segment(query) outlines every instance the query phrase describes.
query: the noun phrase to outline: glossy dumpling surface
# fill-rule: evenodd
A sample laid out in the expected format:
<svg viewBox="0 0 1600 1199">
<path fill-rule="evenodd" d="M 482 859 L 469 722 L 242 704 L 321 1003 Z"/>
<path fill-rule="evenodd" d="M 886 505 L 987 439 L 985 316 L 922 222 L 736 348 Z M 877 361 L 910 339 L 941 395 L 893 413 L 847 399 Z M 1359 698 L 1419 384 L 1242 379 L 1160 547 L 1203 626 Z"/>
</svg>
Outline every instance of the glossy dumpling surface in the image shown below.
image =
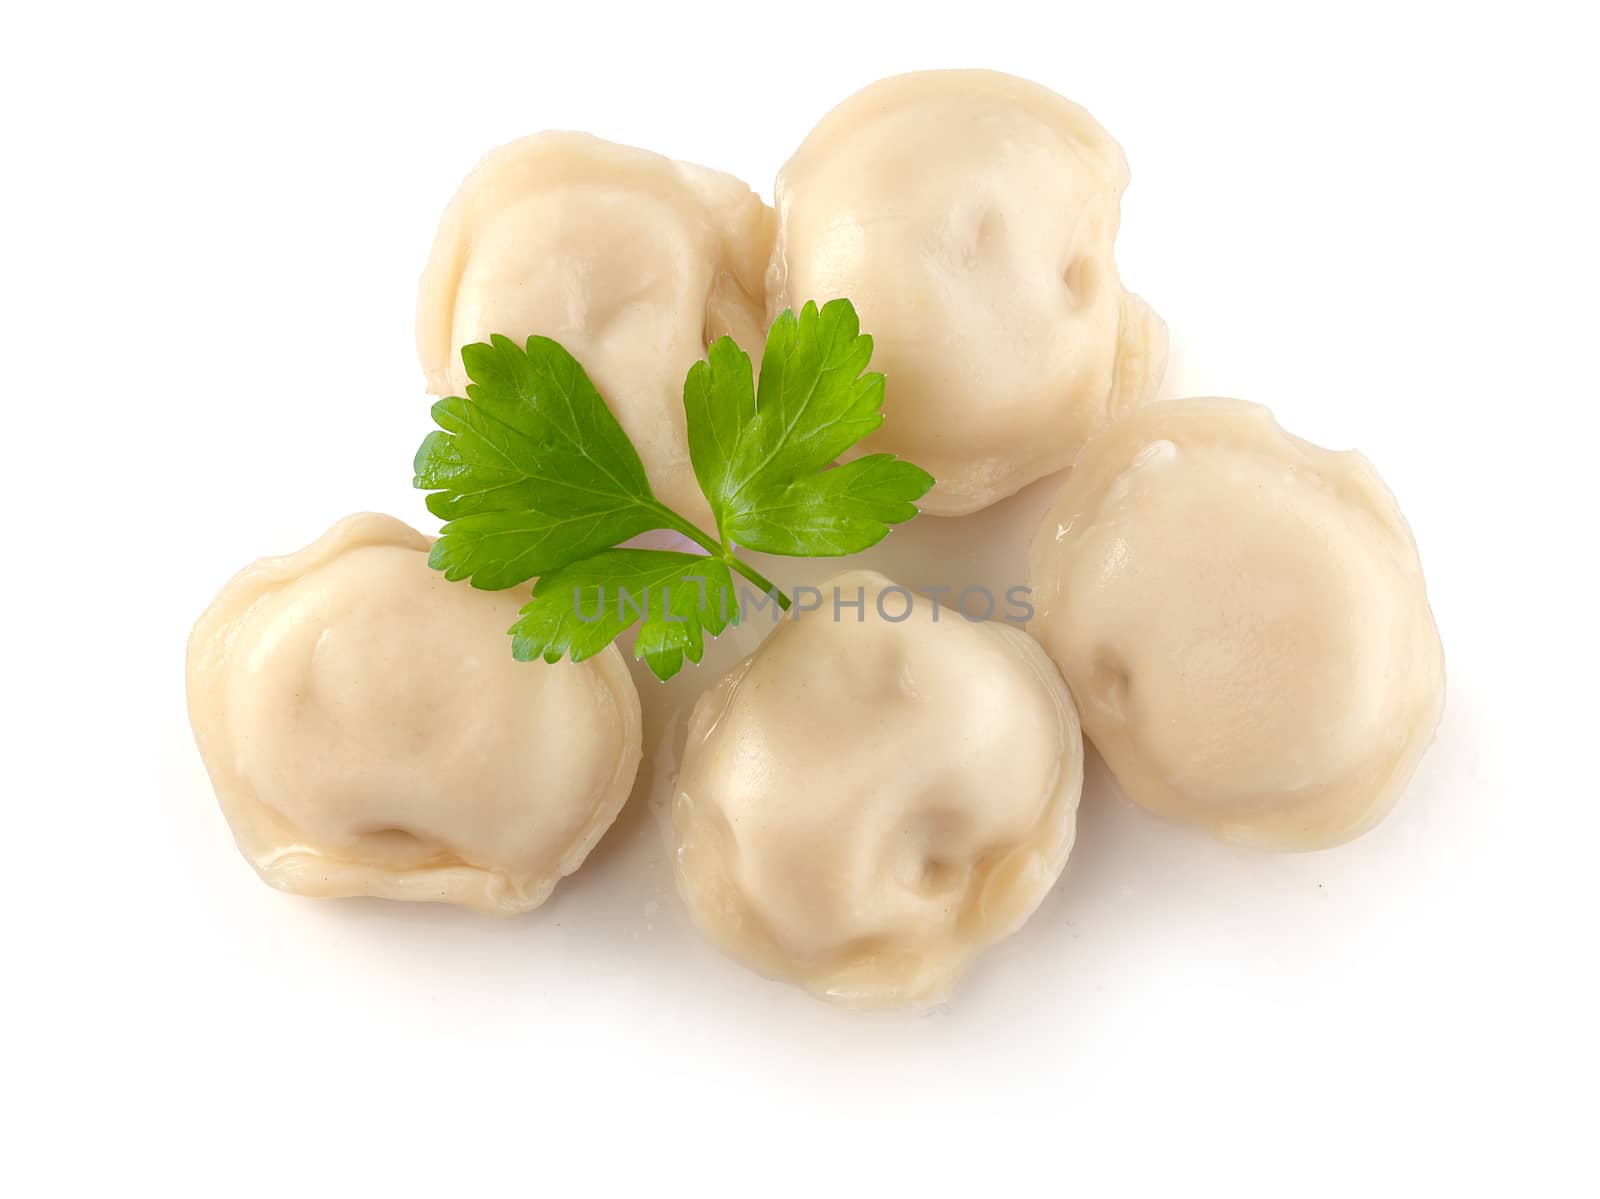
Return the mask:
<svg viewBox="0 0 1600 1199">
<path fill-rule="evenodd" d="M 731 176 L 578 133 L 546 132 L 495 149 L 474 168 L 443 215 L 420 287 L 417 317 L 418 350 L 432 393 L 462 395 L 467 384 L 458 349 L 498 333 L 520 343 L 533 333 L 556 339 L 578 359 L 632 440 L 660 499 L 699 521 L 710 520 L 688 458 L 682 393 L 686 373 L 712 340 L 726 333 L 758 357 L 765 333 L 763 275 L 772 242 L 772 211 L 743 183 Z"/>
<path fill-rule="evenodd" d="M 798 984 L 819 996 L 859 1006 L 922 1005 L 941 999 L 976 952 L 1019 927 L 1057 880 L 1071 847 L 1082 778 L 1082 743 L 1072 702 L 1062 679 L 1033 640 L 1002 623 L 972 623 L 869 572 L 851 572 L 824 584 L 825 609 L 779 625 L 759 649 L 706 693 L 694 709 L 672 811 L 678 887 L 700 929 L 725 952 L 761 973 Z M 833 587 L 848 604 L 861 597 L 866 614 L 832 619 Z"/>
<path fill-rule="evenodd" d="M 863 446 L 905 456 L 933 473 L 938 483 L 920 505 L 931 514 L 959 514 L 979 509 L 1070 463 L 1086 437 L 1111 417 L 1145 401 L 1159 384 L 1166 361 L 1166 326 L 1120 280 L 1112 251 L 1128 171 L 1122 150 L 1083 108 L 1036 84 L 990 71 L 933 71 L 887 78 L 853 95 L 824 117 L 779 174 L 774 194 L 780 227 L 767 280 L 770 311 L 843 296 L 852 299 L 875 344 L 873 368 L 887 373 L 886 422 Z"/>
<path fill-rule="evenodd" d="M 367 513 L 346 518 L 300 553 L 257 561 L 232 580 L 196 624 L 188 648 L 187 684 L 190 719 L 208 772 L 239 847 L 264 880 L 282 890 L 313 896 L 363 895 L 450 902 L 497 914 L 538 907 L 561 876 L 575 870 L 619 811 L 632 785 L 641 755 L 639 695 L 615 646 L 583 664 L 514 662 L 507 635 L 525 591 L 485 592 L 447 581 L 427 566 L 429 539 L 391 518 Z"/>
<path fill-rule="evenodd" d="M 1234 400 L 1201 399 L 1154 403 L 1090 441 L 1033 542 L 1030 579 L 1038 618 L 1031 626 L 1071 684 L 1087 734 L 1132 800 L 1160 813 L 1202 825 L 1227 840 L 1275 848 L 1308 849 L 1340 843 L 1371 827 L 1389 810 L 1435 733 L 1445 694 L 1442 653 L 1412 535 L 1390 492 L 1360 454 L 1325 450 L 1285 433 L 1266 408 Z"/>
</svg>

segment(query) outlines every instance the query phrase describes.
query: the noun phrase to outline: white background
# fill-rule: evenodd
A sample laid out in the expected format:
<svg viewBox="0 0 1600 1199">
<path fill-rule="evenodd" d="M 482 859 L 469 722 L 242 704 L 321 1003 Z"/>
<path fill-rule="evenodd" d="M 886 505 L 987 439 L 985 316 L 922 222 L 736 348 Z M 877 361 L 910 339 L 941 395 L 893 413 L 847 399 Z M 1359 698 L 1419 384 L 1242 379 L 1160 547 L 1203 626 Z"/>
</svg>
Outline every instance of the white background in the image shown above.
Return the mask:
<svg viewBox="0 0 1600 1199">
<path fill-rule="evenodd" d="M 1594 1193 L 1596 1093 L 1596 435 L 1595 39 L 1588 5 L 1426 6 L 1006 5 L 656 4 L 640 12 L 525 2 L 349 12 L 335 6 L 8 6 L 0 20 L 5 463 L 4 1057 L 6 1189 L 20 1195 L 143 1178 L 162 1192 L 587 1194 L 598 1185 L 737 1195 L 779 1191 L 1133 1194 L 1416 1194 L 1515 1183 L 1534 1195 Z M 1125 146 L 1133 169 L 1118 252 L 1124 276 L 1170 323 L 1175 356 L 1164 394 L 1223 393 L 1263 401 L 1302 436 L 1368 452 L 1398 496 L 1416 531 L 1450 668 L 1448 709 L 1437 743 L 1392 819 L 1336 852 L 1284 858 L 1226 849 L 1134 810 L 1095 772 L 1067 876 L 1023 932 L 985 957 L 948 1007 L 923 1016 L 839 1011 L 742 972 L 696 940 L 669 888 L 658 830 L 640 803 L 545 909 L 514 921 L 374 901 L 312 902 L 269 892 L 235 853 L 185 725 L 181 658 L 189 624 L 230 574 L 255 556 L 298 548 L 347 511 L 383 509 L 432 531 L 408 463 L 429 422 L 410 334 L 414 288 L 440 209 L 482 151 L 543 127 L 575 127 L 739 173 L 770 198 L 772 175 L 817 117 L 860 84 L 906 68 L 990 66 L 1032 77 L 1086 104 Z"/>
</svg>

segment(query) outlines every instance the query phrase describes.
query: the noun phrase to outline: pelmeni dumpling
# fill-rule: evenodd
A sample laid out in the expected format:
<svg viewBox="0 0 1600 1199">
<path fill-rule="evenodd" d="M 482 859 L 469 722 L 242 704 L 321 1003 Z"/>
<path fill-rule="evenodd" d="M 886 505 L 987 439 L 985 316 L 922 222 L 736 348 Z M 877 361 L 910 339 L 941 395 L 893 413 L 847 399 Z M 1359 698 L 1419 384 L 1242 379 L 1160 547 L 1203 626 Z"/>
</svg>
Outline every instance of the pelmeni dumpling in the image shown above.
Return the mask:
<svg viewBox="0 0 1600 1199">
<path fill-rule="evenodd" d="M 484 158 L 464 181 L 441 221 L 419 291 L 416 337 L 430 392 L 463 395 L 467 382 L 458 350 L 498 332 L 520 343 L 533 333 L 556 339 L 578 359 L 631 439 L 659 498 L 699 522 L 711 520 L 688 458 L 683 397 L 684 376 L 712 339 L 727 334 L 758 356 L 765 339 L 763 277 L 773 237 L 772 212 L 748 186 L 731 176 L 578 133 L 546 132 L 500 147 Z"/>
<path fill-rule="evenodd" d="M 824 608 L 776 628 L 759 649 L 706 692 L 694 709 L 672 810 L 678 888 L 700 929 L 725 952 L 761 973 L 798 984 L 819 996 L 858 1006 L 924 1005 L 941 999 L 976 952 L 1020 927 L 1056 881 L 1071 849 L 1082 778 L 1082 743 L 1073 703 L 1058 673 L 1031 637 L 997 622 L 972 623 L 872 572 L 850 572 L 823 584 Z"/>
<path fill-rule="evenodd" d="M 487 592 L 448 582 L 426 565 L 430 540 L 389 516 L 365 514 L 347 517 L 302 552 L 258 561 L 233 578 L 197 623 L 189 641 L 187 679 L 190 718 L 203 759 L 239 847 L 266 883 L 312 897 L 362 895 L 456 903 L 490 913 L 519 913 L 542 903 L 560 878 L 576 869 L 618 813 L 630 790 L 641 758 L 640 700 L 617 648 L 577 665 L 514 662 L 507 635 L 526 590 Z"/>
<path fill-rule="evenodd" d="M 1234 400 L 1196 399 L 1153 404 L 1089 441 L 1035 539 L 1030 558 L 1036 633 L 1072 686 L 1087 733 L 1130 799 L 1154 811 L 1205 826 L 1222 839 L 1272 848 L 1309 849 L 1335 845 L 1368 829 L 1387 812 L 1410 777 L 1440 722 L 1444 690 L 1442 653 L 1412 535 L 1391 494 L 1362 455 L 1321 449 L 1284 432 L 1266 408 Z"/>
<path fill-rule="evenodd" d="M 1112 253 L 1128 169 L 1121 149 L 1085 110 L 1037 84 L 990 71 L 933 71 L 888 78 L 855 94 L 826 115 L 780 172 L 774 189 L 779 228 L 768 278 L 769 312 L 842 296 L 852 299 L 875 344 L 872 368 L 887 373 L 886 423 L 863 448 L 896 452 L 932 472 L 938 483 L 919 503 L 926 512 L 948 516 L 976 511 L 1071 463 L 1084 440 L 1108 419 L 1150 398 L 1165 371 L 1166 327 L 1139 298 L 1124 291 Z"/>
</svg>

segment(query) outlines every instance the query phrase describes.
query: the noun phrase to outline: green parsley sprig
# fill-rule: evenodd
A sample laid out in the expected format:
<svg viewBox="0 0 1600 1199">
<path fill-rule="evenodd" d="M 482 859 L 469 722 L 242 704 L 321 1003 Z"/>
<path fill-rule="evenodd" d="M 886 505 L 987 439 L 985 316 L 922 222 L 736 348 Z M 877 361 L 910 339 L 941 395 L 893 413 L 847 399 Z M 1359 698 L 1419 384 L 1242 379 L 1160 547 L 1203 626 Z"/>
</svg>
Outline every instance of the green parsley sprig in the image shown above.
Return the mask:
<svg viewBox="0 0 1600 1199">
<path fill-rule="evenodd" d="M 655 498 L 633 444 L 577 361 L 556 341 L 535 335 L 522 346 L 502 336 L 462 348 L 468 394 L 440 400 L 431 411 L 437 425 L 416 453 L 414 486 L 428 491 L 428 510 L 447 521 L 428 561 L 449 579 L 492 591 L 538 580 L 510 635 L 517 660 L 583 661 L 638 623 L 634 652 L 663 681 L 702 657 L 705 634 L 717 635 L 740 618 L 732 573 L 739 573 L 787 609 L 791 601 L 737 552 L 740 548 L 785 556 L 832 557 L 863 551 L 918 513 L 915 503 L 935 482 L 927 472 L 888 453 L 870 454 L 835 467 L 835 460 L 883 423 L 884 376 L 866 370 L 873 346 L 847 299 L 783 313 L 770 328 L 757 379 L 748 356 L 730 338 L 719 338 L 687 374 L 684 393 L 690 461 L 716 521 L 716 538 Z M 620 547 L 620 543 L 651 530 L 674 530 L 703 548 L 704 554 Z"/>
</svg>

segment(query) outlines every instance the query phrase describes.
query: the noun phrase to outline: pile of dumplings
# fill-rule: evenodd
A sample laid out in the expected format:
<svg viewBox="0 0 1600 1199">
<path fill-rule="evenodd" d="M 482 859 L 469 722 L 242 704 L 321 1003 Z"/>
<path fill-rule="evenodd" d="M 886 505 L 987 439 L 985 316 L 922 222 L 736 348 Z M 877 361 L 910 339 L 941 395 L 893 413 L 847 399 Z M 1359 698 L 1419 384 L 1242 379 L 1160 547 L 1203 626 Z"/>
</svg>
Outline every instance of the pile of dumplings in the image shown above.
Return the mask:
<svg viewBox="0 0 1600 1199">
<path fill-rule="evenodd" d="M 821 120 L 777 176 L 772 208 L 735 177 L 575 133 L 542 133 L 491 152 L 447 206 L 420 286 L 416 342 L 430 391 L 462 393 L 461 347 L 494 334 L 553 336 L 583 364 L 638 450 L 656 494 L 694 520 L 711 522 L 689 461 L 681 387 L 687 370 L 723 334 L 758 356 L 771 318 L 808 300 L 852 299 L 887 379 L 886 422 L 859 449 L 898 453 L 936 476 L 922 511 L 959 518 L 1070 468 L 1030 547 L 1032 618 L 1025 627 L 964 618 L 872 571 L 847 571 L 826 584 L 852 604 L 779 623 L 751 656 L 708 685 L 693 709 L 671 804 L 675 883 L 697 927 L 724 952 L 760 972 L 852 1006 L 921 1006 L 941 1000 L 980 950 L 1021 926 L 1061 875 L 1073 843 L 1087 735 L 1133 802 L 1236 843 L 1296 851 L 1332 846 L 1366 831 L 1391 808 L 1432 738 L 1443 707 L 1443 656 L 1411 533 L 1390 492 L 1360 454 L 1322 450 L 1283 431 L 1266 408 L 1228 398 L 1151 401 L 1165 371 L 1166 326 L 1121 280 L 1112 252 L 1128 170 L 1121 149 L 1085 110 L 1039 85 L 988 71 L 932 71 L 882 80 L 846 100 Z M 642 762 L 639 692 L 616 645 L 584 663 L 515 663 L 505 637 L 528 588 L 488 592 L 449 582 L 426 565 L 430 539 L 389 516 L 349 516 L 304 551 L 254 563 L 229 583 L 195 626 L 188 648 L 188 704 L 197 742 L 240 850 L 268 884 L 298 894 L 445 901 L 496 914 L 529 911 L 584 860 L 632 792 Z"/>
</svg>

